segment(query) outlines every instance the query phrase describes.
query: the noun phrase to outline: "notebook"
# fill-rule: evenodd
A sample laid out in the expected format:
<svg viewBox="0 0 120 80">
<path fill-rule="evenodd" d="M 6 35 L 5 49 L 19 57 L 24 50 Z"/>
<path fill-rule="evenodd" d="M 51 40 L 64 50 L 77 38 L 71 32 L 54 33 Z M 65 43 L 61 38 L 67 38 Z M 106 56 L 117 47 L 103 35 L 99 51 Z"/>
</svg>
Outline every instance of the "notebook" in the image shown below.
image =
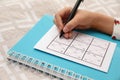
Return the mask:
<svg viewBox="0 0 120 80">
<path fill-rule="evenodd" d="M 109 72 L 108 71 L 112 58 L 116 45 L 117 44 L 103 39 L 102 39 L 86 34 L 74 30 L 73 33 L 73 34 L 72 38 L 68 39 L 66 39 L 63 37 L 59 38 L 60 34 L 56 26 L 57 25 L 53 25 L 51 29 L 37 42 L 34 48 L 40 50 L 44 51 L 51 54 L 64 58 L 75 62 L 81 64 L 85 65 L 92 68 L 105 72 Z"/>
<path fill-rule="evenodd" d="M 31 67 L 44 72 L 55 76 L 61 78 L 59 79 L 70 80 L 120 80 L 120 63 L 119 65 L 120 57 L 120 42 L 116 40 L 112 40 L 110 36 L 94 31 L 93 30 L 81 31 L 83 33 L 88 34 L 92 36 L 94 36 L 98 38 L 104 39 L 106 40 L 117 44 L 113 55 L 109 69 L 107 73 L 102 71 L 97 70 L 83 65 L 77 63 L 60 57 L 52 55 L 42 51 L 35 49 L 34 48 L 34 47 L 39 40 L 47 33 L 54 24 L 53 21 L 53 16 L 49 15 L 44 15 L 32 29 L 28 32 L 26 34 L 23 38 L 19 41 L 9 50 L 7 54 L 8 60 L 11 60 L 19 62 L 20 64 L 24 64 Z"/>
</svg>

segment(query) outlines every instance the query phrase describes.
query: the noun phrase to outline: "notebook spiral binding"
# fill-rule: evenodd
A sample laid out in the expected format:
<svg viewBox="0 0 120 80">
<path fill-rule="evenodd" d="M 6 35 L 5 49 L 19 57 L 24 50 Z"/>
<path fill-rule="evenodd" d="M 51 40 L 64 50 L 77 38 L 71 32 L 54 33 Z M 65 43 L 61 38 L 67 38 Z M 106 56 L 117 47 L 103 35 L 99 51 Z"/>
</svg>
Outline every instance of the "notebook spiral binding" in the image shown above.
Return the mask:
<svg viewBox="0 0 120 80">
<path fill-rule="evenodd" d="M 23 64 L 36 70 L 38 70 L 50 75 L 54 76 L 60 79 L 61 80 L 95 80 L 86 76 L 84 76 L 80 74 L 78 74 L 70 70 L 65 69 L 48 63 L 47 62 L 38 60 L 31 57 L 25 56 L 27 55 L 22 55 L 21 53 L 14 51 L 9 51 L 7 56 L 8 60 L 16 61 L 17 62 L 21 64 Z"/>
</svg>

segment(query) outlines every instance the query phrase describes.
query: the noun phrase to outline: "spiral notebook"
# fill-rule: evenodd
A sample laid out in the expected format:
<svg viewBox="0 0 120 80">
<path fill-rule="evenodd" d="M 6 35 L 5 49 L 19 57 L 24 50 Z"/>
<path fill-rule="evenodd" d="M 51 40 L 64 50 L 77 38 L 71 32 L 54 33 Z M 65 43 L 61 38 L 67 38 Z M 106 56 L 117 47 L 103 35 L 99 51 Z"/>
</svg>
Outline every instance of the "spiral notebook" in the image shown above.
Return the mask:
<svg viewBox="0 0 120 80">
<path fill-rule="evenodd" d="M 73 61 L 77 63 L 82 64 L 89 67 L 105 72 L 108 72 L 109 68 L 116 45 L 117 44 L 106 40 L 95 37 L 90 35 L 75 31 L 73 31 L 73 37 L 69 39 L 66 39 L 63 37 L 60 38 L 59 36 L 59 32 L 56 26 L 57 25 L 53 25 L 51 29 L 37 42 L 34 48 L 40 50 L 41 50 L 54 55 L 67 59 L 71 61 Z"/>
<path fill-rule="evenodd" d="M 94 31 L 88 30 L 90 31 L 80 31 L 83 33 L 87 34 L 100 38 L 116 43 L 117 45 L 115 49 L 115 51 L 113 55 L 109 69 L 109 70 L 107 73 L 91 68 L 77 63 L 60 57 L 55 56 L 39 50 L 34 49 L 35 44 L 48 32 L 53 25 L 53 16 L 48 15 L 44 15 L 32 29 L 17 43 L 9 50 L 7 54 L 8 54 L 8 60 L 11 60 L 19 62 L 20 64 L 24 64 L 31 67 L 44 72 L 48 74 L 52 75 L 64 80 L 120 80 L 120 63 L 119 65 L 120 57 L 120 42 L 116 40 L 112 40 L 110 36 Z"/>
</svg>

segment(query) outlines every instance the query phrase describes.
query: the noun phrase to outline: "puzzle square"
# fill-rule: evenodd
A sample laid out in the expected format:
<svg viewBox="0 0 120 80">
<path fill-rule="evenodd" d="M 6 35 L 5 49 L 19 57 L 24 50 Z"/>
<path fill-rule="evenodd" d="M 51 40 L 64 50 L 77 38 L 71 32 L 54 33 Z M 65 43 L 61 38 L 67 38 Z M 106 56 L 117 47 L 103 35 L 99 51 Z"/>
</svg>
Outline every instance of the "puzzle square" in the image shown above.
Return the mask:
<svg viewBox="0 0 120 80">
<path fill-rule="evenodd" d="M 109 42 L 108 41 L 96 38 L 92 41 L 91 45 L 94 45 L 105 49 L 109 46 Z"/>
<path fill-rule="evenodd" d="M 65 51 L 67 47 L 66 45 L 56 42 L 52 42 L 48 47 L 48 49 L 52 49 L 50 50 L 56 51 L 63 54 Z"/>
<path fill-rule="evenodd" d="M 103 56 L 107 53 L 106 52 L 107 49 L 100 47 L 91 45 L 88 49 L 87 51 L 94 54 L 98 55 L 102 57 L 105 57 Z"/>
<path fill-rule="evenodd" d="M 88 47 L 90 45 L 83 42 L 81 42 L 74 40 L 71 45 L 71 46 L 85 51 Z"/>
<path fill-rule="evenodd" d="M 93 64 L 99 66 L 101 65 L 103 59 L 104 58 L 97 55 L 87 52 L 86 53 L 83 59 L 83 60 L 91 64 Z"/>
<path fill-rule="evenodd" d="M 75 40 L 76 40 L 82 43 L 90 44 L 93 38 L 93 37 L 90 36 L 82 33 L 79 33 Z"/>
<path fill-rule="evenodd" d="M 82 59 L 83 56 L 85 52 L 84 50 L 78 49 L 74 47 L 69 47 L 65 53 L 65 54 L 71 56 L 69 57 L 73 57 L 77 59 Z"/>
<path fill-rule="evenodd" d="M 59 42 L 57 43 L 61 43 L 67 45 L 71 44 L 71 43 L 78 33 L 77 32 L 73 32 L 73 37 L 69 39 L 65 39 L 64 37 L 59 38 L 59 36 L 56 37 L 54 41 Z"/>
</svg>

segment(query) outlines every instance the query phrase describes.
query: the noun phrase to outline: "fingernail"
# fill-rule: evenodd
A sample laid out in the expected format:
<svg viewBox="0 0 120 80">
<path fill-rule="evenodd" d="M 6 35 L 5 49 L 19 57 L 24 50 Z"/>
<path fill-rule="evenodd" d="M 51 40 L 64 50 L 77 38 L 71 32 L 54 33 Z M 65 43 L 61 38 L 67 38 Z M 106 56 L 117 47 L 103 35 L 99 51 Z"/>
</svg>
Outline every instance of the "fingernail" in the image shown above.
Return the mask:
<svg viewBox="0 0 120 80">
<path fill-rule="evenodd" d="M 65 33 L 68 32 L 68 28 L 66 27 L 64 27 L 63 30 Z"/>
<path fill-rule="evenodd" d="M 69 37 L 67 32 L 65 35 L 64 33 L 64 38 L 68 39 Z"/>
</svg>

